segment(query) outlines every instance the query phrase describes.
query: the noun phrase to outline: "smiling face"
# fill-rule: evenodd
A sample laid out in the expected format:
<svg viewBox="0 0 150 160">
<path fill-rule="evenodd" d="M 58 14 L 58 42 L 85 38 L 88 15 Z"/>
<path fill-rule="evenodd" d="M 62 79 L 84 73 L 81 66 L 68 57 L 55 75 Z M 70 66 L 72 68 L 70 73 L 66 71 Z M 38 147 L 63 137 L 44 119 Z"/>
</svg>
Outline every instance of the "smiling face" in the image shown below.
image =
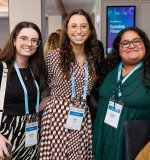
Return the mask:
<svg viewBox="0 0 150 160">
<path fill-rule="evenodd" d="M 25 28 L 21 29 L 21 30 L 17 36 L 14 42 L 14 46 L 16 47 L 16 58 L 22 57 L 27 58 L 28 58 L 36 52 L 37 48 L 36 43 L 38 43 L 38 40 L 39 36 L 36 30 L 35 30 L 31 28 Z"/>
<path fill-rule="evenodd" d="M 77 45 L 84 46 L 85 42 L 88 38 L 90 33 L 90 29 L 89 24 L 85 16 L 76 14 L 76 15 L 71 16 L 70 21 L 69 19 L 68 25 L 67 34 L 70 40 L 70 43 L 72 46 Z"/>
<path fill-rule="evenodd" d="M 130 43 L 130 44 L 126 49 L 126 45 L 128 44 L 124 43 L 125 47 L 125 49 L 120 43 L 119 48 L 119 53 L 121 57 L 123 63 L 125 64 L 129 64 L 131 65 L 136 64 L 143 60 L 145 56 L 145 46 L 140 36 L 134 31 L 130 30 L 131 31 L 128 31 L 123 34 L 120 42 L 123 44 L 123 42 L 127 42 L 127 43 L 133 41 L 132 42 L 134 43 Z"/>
</svg>

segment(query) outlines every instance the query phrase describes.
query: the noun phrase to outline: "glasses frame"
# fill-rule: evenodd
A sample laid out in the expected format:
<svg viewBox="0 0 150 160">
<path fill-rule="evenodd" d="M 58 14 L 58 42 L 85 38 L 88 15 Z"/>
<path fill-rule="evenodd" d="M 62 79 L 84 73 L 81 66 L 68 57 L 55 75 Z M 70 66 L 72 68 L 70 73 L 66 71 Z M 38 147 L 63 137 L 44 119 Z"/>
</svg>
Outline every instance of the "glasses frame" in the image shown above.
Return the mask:
<svg viewBox="0 0 150 160">
<path fill-rule="evenodd" d="M 89 24 L 87 23 L 83 24 L 85 23 L 82 24 L 79 26 L 76 24 L 72 24 L 68 25 L 68 29 L 69 27 L 72 32 L 76 32 L 78 29 L 79 27 L 81 31 L 83 32 L 87 32 L 89 28 Z M 87 27 L 84 29 L 82 29 L 83 26 L 81 25 L 85 25 Z M 72 27 L 74 26 L 77 27 L 73 29 Z"/>
<path fill-rule="evenodd" d="M 141 38 L 136 38 L 131 41 L 127 40 L 124 40 L 118 44 L 122 46 L 122 48 L 129 48 L 131 44 L 131 43 L 135 46 L 136 46 L 136 47 L 141 45 L 143 41 L 143 39 Z M 127 47 L 123 46 L 123 42 L 129 42 L 128 46 Z M 137 45 L 135 45 L 134 41 L 136 40 L 139 40 L 139 44 Z"/>
<path fill-rule="evenodd" d="M 33 39 L 35 40 L 34 38 L 33 39 L 29 39 L 28 37 L 25 36 L 19 36 L 18 38 L 21 40 L 22 40 L 23 43 L 28 44 L 30 40 L 31 44 L 33 46 L 37 48 L 40 46 L 41 43 L 41 41 L 37 39 L 37 45 L 35 45 L 33 44 Z M 25 38 L 25 39 L 22 39 Z M 25 40 L 25 39 L 27 39 Z"/>
</svg>

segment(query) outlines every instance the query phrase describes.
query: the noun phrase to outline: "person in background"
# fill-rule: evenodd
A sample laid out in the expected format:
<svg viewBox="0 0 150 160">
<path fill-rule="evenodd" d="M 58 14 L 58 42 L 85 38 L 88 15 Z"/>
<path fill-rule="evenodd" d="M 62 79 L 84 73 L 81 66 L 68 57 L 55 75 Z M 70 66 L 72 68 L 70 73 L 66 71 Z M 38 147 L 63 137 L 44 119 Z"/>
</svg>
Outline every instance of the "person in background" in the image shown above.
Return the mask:
<svg viewBox="0 0 150 160">
<path fill-rule="evenodd" d="M 62 29 L 57 29 L 56 32 L 57 33 L 60 35 L 61 35 Z"/>
<path fill-rule="evenodd" d="M 45 106 L 42 120 L 41 136 L 40 151 L 40 160 L 54 160 L 58 159 L 79 160 L 93 160 L 92 146 L 92 142 L 91 115 L 86 100 L 87 95 L 89 95 L 92 88 L 97 79 L 96 69 L 100 61 L 100 55 L 99 49 L 97 46 L 97 37 L 95 29 L 88 14 L 83 10 L 79 9 L 71 12 L 66 19 L 64 25 L 62 29 L 62 36 L 60 49 L 55 50 L 48 53 L 45 57 L 46 64 L 48 69 L 48 86 L 50 91 L 50 95 L 48 98 L 44 98 L 41 107 Z M 46 106 L 43 102 L 46 101 Z"/>
<path fill-rule="evenodd" d="M 12 160 L 39 160 L 38 137 L 38 117 L 37 117 L 39 109 L 40 91 L 44 90 L 47 79 L 47 72 L 44 59 L 42 40 L 41 34 L 39 28 L 34 23 L 30 22 L 21 22 L 16 25 L 14 29 L 11 33 L 10 37 L 6 45 L 1 52 L 0 57 L 0 80 L 2 79 L 2 75 L 3 69 L 2 61 L 6 62 L 8 69 L 8 74 L 4 104 L 4 108 L 0 130 L 0 159 L 4 159 L 4 155 L 9 156 L 9 154 L 6 145 L 9 144 L 12 148 Z M 31 129 L 34 128 L 34 130 Z"/>
<path fill-rule="evenodd" d="M 47 41 L 44 48 L 44 52 L 46 55 L 49 51 L 53 50 L 57 50 L 55 49 L 59 48 L 60 39 L 60 35 L 58 33 L 54 32 L 52 33 L 51 33 L 47 40 Z"/>
<path fill-rule="evenodd" d="M 104 59 L 105 57 L 103 44 L 99 39 L 98 41 L 98 46 L 100 50 L 101 55 L 100 53 L 100 55 L 101 57 L 99 58 Z"/>
<path fill-rule="evenodd" d="M 98 106 L 98 110 L 94 126 L 94 135 L 93 148 L 95 156 L 95 160 L 126 160 L 125 147 L 125 122 L 129 120 L 143 120 L 150 119 L 150 56 L 150 42 L 145 33 L 140 29 L 136 27 L 130 27 L 124 29 L 118 34 L 113 43 L 113 47 L 112 54 L 107 56 L 105 63 L 101 69 L 101 76 L 105 77 L 99 89 L 100 99 Z"/>
</svg>

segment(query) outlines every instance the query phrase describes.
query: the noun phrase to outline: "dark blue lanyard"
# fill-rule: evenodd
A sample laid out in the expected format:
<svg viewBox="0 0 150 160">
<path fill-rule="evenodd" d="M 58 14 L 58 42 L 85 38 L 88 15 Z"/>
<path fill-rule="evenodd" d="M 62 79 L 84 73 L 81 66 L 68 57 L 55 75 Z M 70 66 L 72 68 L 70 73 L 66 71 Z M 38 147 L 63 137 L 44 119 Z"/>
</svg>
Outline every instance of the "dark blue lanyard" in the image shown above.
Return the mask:
<svg viewBox="0 0 150 160">
<path fill-rule="evenodd" d="M 86 97 L 88 85 L 88 64 L 86 60 L 85 62 L 85 78 L 84 83 L 83 96 L 83 100 L 86 100 Z M 73 68 L 72 70 L 71 80 L 72 82 L 72 96 L 70 97 L 75 98 L 75 75 L 73 71 Z"/>
<path fill-rule="evenodd" d="M 23 88 L 24 92 L 24 96 L 25 106 L 25 110 L 26 114 L 29 114 L 29 110 L 28 99 L 28 95 L 27 90 L 21 75 L 18 67 L 16 63 L 17 62 L 14 62 L 14 66 L 17 73 L 19 79 Z M 37 94 L 36 109 L 36 113 L 38 113 L 39 109 L 39 104 L 40 94 L 39 87 L 33 75 L 31 68 L 30 69 L 31 73 L 34 80 L 35 85 L 36 85 L 37 90 Z"/>
<path fill-rule="evenodd" d="M 119 65 L 118 72 L 117 82 L 118 86 L 118 96 L 121 97 L 122 96 L 121 91 L 121 86 L 134 72 L 143 65 L 143 62 L 138 63 L 136 67 L 132 70 L 130 71 L 128 75 L 124 78 L 123 78 L 122 82 L 121 80 L 122 66 L 122 61 Z"/>
</svg>

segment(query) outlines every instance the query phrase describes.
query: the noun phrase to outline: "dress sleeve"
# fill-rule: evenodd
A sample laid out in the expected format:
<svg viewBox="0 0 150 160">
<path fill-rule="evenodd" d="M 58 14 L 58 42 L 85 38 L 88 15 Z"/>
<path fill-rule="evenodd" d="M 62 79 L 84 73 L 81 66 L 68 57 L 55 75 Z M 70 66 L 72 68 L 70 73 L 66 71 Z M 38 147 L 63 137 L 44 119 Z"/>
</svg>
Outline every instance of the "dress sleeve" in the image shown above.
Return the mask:
<svg viewBox="0 0 150 160">
<path fill-rule="evenodd" d="M 52 56 L 51 58 L 51 52 L 49 52 L 45 57 L 45 62 L 48 72 L 48 79 L 47 84 L 50 84 L 51 83 L 52 75 L 52 58 L 51 60 Z"/>
<path fill-rule="evenodd" d="M 55 50 L 53 50 L 46 54 L 45 59 L 46 66 L 48 71 L 48 79 L 47 83 L 50 89 L 51 87 L 50 86 L 52 85 L 52 81 L 54 77 L 54 69 L 55 71 L 57 64 L 58 66 L 59 60 L 58 62 L 59 56 L 59 49 Z"/>
</svg>

